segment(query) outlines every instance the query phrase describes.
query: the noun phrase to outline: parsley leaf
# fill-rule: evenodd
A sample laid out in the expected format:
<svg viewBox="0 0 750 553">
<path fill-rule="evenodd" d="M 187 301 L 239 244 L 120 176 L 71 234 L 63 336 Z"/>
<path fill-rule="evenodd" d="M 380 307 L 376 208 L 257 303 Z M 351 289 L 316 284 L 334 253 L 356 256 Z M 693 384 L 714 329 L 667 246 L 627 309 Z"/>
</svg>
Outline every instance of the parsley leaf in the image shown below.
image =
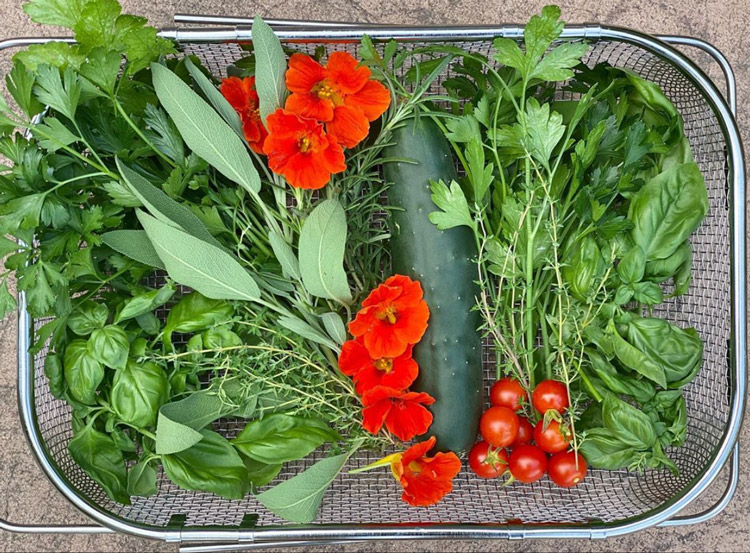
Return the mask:
<svg viewBox="0 0 750 553">
<path fill-rule="evenodd" d="M 475 224 L 470 211 L 464 192 L 456 181 L 451 181 L 450 188 L 442 180 L 431 182 L 431 199 L 441 211 L 437 211 L 430 213 L 429 220 L 436 225 L 440 230 L 444 230 L 459 226 L 467 226 L 473 229 Z"/>
<path fill-rule="evenodd" d="M 84 9 L 93 0 L 31 0 L 23 5 L 23 9 L 31 18 L 36 23 L 66 27 L 72 30 L 79 20 Z"/>
<path fill-rule="evenodd" d="M 81 94 L 81 84 L 79 76 L 70 68 L 65 69 L 61 78 L 60 69 L 47 65 L 43 65 L 38 68 L 37 86 L 33 89 L 39 101 L 65 116 L 73 122 Z"/>
<path fill-rule="evenodd" d="M 115 38 L 115 25 L 122 8 L 116 0 L 94 0 L 84 6 L 74 27 L 76 41 L 89 50 L 100 46 L 109 49 L 113 47 Z"/>
<path fill-rule="evenodd" d="M 526 147 L 529 154 L 547 168 L 549 167 L 549 161 L 553 151 L 565 132 L 565 127 L 562 123 L 562 115 L 551 110 L 549 104 L 540 105 L 536 98 L 531 97 L 527 102 L 525 116 L 525 126 L 527 134 Z"/>
</svg>

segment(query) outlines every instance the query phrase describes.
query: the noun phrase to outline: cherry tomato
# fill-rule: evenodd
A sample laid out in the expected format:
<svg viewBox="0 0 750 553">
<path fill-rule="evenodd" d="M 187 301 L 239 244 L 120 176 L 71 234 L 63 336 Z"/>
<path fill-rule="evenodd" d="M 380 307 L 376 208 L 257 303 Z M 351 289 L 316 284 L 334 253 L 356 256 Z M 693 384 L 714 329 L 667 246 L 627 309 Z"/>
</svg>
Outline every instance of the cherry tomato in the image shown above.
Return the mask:
<svg viewBox="0 0 750 553">
<path fill-rule="evenodd" d="M 469 456 L 469 464 L 474 473 L 483 478 L 490 479 L 499 477 L 506 472 L 508 463 L 508 458 L 504 448 L 493 448 L 486 441 L 482 441 L 475 444 L 470 451 Z"/>
<path fill-rule="evenodd" d="M 514 411 L 505 407 L 493 406 L 488 409 L 482 416 L 480 420 L 480 431 L 483 438 L 491 445 L 495 447 L 506 447 L 512 444 L 517 436 L 519 425 L 518 418 Z"/>
<path fill-rule="evenodd" d="M 525 483 L 532 483 L 537 481 L 542 478 L 546 471 L 547 467 L 547 455 L 539 448 L 529 444 L 524 444 L 515 448 L 511 453 L 509 459 L 509 468 L 512 475 L 516 480 Z"/>
<path fill-rule="evenodd" d="M 516 439 L 514 441 L 511 445 L 511 447 L 515 447 L 526 443 L 530 443 L 533 439 L 534 431 L 534 427 L 527 418 L 523 417 L 519 417 L 519 427 Z"/>
<path fill-rule="evenodd" d="M 561 413 L 569 406 L 569 399 L 567 389 L 564 383 L 553 380 L 545 380 L 538 384 L 532 393 L 532 402 L 537 411 L 543 414 L 552 409 L 556 410 Z"/>
<path fill-rule="evenodd" d="M 517 411 L 521 408 L 522 404 L 527 401 L 527 395 L 520 382 L 510 377 L 505 377 L 495 382 L 490 391 L 490 400 L 493 405 L 505 407 Z"/>
<path fill-rule="evenodd" d="M 560 487 L 571 487 L 575 486 L 583 480 L 587 472 L 587 465 L 583 456 L 572 451 L 557 453 L 550 458 L 548 465 L 548 473 L 552 481 Z M 576 455 L 578 463 L 576 467 Z"/>
<path fill-rule="evenodd" d="M 570 442 L 562 431 L 561 425 L 556 421 L 550 421 L 546 429 L 543 429 L 543 420 L 539 420 L 534 430 L 534 439 L 536 443 L 541 449 L 547 453 L 554 454 L 568 449 Z"/>
</svg>

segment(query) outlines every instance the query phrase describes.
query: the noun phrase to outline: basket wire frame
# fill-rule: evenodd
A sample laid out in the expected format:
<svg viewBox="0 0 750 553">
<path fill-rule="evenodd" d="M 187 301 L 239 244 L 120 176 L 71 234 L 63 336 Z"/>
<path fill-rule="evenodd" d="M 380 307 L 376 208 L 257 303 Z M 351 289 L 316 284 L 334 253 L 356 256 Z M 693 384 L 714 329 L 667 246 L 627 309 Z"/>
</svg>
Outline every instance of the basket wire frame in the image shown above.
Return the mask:
<svg viewBox="0 0 750 553">
<path fill-rule="evenodd" d="M 642 517 L 668 503 L 690 486 L 713 460 L 725 437 L 732 410 L 732 391 L 736 385 L 730 353 L 732 334 L 732 240 L 726 136 L 717 116 L 700 91 L 680 70 L 641 46 L 613 40 L 601 40 L 593 44 L 586 60 L 590 65 L 602 61 L 634 70 L 644 78 L 657 82 L 680 111 L 685 121 L 685 130 L 708 186 L 710 209 L 706 221 L 692 238 L 694 253 L 693 282 L 689 294 L 668 301 L 655 312 L 683 327 L 695 326 L 705 342 L 704 367 L 685 393 L 688 407 L 688 436 L 684 447 L 667 451 L 680 469 L 678 478 L 665 471 L 632 472 L 591 470 L 586 480 L 574 489 L 562 490 L 546 480 L 530 485 L 501 488 L 498 482 L 478 479 L 465 470 L 456 478 L 454 492 L 438 505 L 427 509 L 412 509 L 395 499 L 400 490 L 388 472 L 340 476 L 329 489 L 317 520 L 327 525 L 408 524 L 500 524 L 508 522 L 527 524 L 551 523 L 588 527 Z M 148 498 L 134 498 L 131 506 L 115 504 L 71 459 L 66 449 L 71 436 L 69 407 L 51 396 L 43 370 L 44 350 L 33 359 L 33 402 L 40 441 L 66 483 L 90 504 L 117 520 L 143 528 L 167 528 L 175 516 L 185 516 L 183 526 L 198 529 L 209 526 L 238 528 L 247 514 L 258 515 L 256 528 L 283 528 L 285 524 L 250 497 L 240 501 L 228 501 L 209 494 L 180 490 L 160 474 L 158 495 Z M 214 74 L 221 77 L 227 65 L 244 54 L 236 43 L 185 43 L 184 51 L 197 55 Z M 279 478 L 286 479 L 312 464 L 320 455 L 314 455 L 308 460 L 287 465 Z M 484 350 L 485 385 L 489 386 L 496 376 L 490 350 Z M 458 45 L 487 54 L 491 43 L 487 41 L 462 41 Z M 375 459 L 363 452 L 352 458 L 351 468 L 363 466 Z M 220 420 L 215 429 L 225 433 L 236 431 L 237 424 Z M 294 45 L 312 51 L 318 42 Z M 356 55 L 357 44 L 347 44 L 346 48 Z M 483 506 L 493 504 L 491 513 Z"/>
</svg>

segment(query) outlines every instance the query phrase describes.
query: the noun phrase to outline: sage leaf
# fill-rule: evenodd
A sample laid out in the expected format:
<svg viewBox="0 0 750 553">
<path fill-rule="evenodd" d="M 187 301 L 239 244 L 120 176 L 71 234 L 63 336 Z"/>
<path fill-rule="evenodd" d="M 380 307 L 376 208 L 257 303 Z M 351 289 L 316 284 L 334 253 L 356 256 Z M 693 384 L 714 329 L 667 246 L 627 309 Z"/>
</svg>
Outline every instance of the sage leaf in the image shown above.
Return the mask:
<svg viewBox="0 0 750 553">
<path fill-rule="evenodd" d="M 203 223 L 190 209 L 169 197 L 166 193 L 154 186 L 139 174 L 122 163 L 118 157 L 116 161 L 117 167 L 125 182 L 129 185 L 133 192 L 152 215 L 163 223 L 180 228 L 186 232 L 206 242 L 220 247 L 221 245 L 211 234 Z"/>
<path fill-rule="evenodd" d="M 210 299 L 231 299 L 253 301 L 260 298 L 260 291 L 255 281 L 234 257 L 221 249 L 162 222 L 140 210 L 136 214 L 171 278 L 179 283 L 192 288 Z"/>
<path fill-rule="evenodd" d="M 286 93 L 285 73 L 287 68 L 286 59 L 280 41 L 269 25 L 259 17 L 255 17 L 252 26 L 252 34 L 256 65 L 256 88 L 259 99 L 259 110 L 261 118 L 265 122 L 267 117 L 278 108 L 284 105 Z"/>
<path fill-rule="evenodd" d="M 356 450 L 358 446 L 354 446 L 349 452 L 321 460 L 303 472 L 291 478 L 256 496 L 257 500 L 276 515 L 290 521 L 300 523 L 308 523 L 314 520 L 326 490 L 338 475 L 350 457 Z"/>
<path fill-rule="evenodd" d="M 154 88 L 162 105 L 172 118 L 187 145 L 198 155 L 229 179 L 255 195 L 260 189 L 260 179 L 245 145 L 242 140 L 222 118 L 196 93 L 175 74 L 162 65 L 154 63 L 152 67 Z"/>
<path fill-rule="evenodd" d="M 206 75 L 191 61 L 190 57 L 185 57 L 185 64 L 191 76 L 211 104 L 231 128 L 244 140 L 244 135 L 240 118 L 238 114 L 231 105 Z"/>
<path fill-rule="evenodd" d="M 148 237 L 145 231 L 139 230 L 116 230 L 105 233 L 101 237 L 103 242 L 112 249 L 127 257 L 145 265 L 164 270 L 165 266 L 159 257 L 154 247 Z"/>
<path fill-rule="evenodd" d="M 280 316 L 277 322 L 281 326 L 304 338 L 333 349 L 338 349 L 335 343 L 320 331 L 316 329 L 306 322 L 297 317 L 289 315 Z"/>
<path fill-rule="evenodd" d="M 304 223 L 299 240 L 299 261 L 302 280 L 309 293 L 315 296 L 347 303 L 352 299 L 343 265 L 345 244 L 347 235 L 346 216 L 343 208 L 337 200 L 331 199 L 322 202 L 315 207 Z"/>
<path fill-rule="evenodd" d="M 286 277 L 301 280 L 299 262 L 291 247 L 277 232 L 270 230 L 268 234 L 269 241 L 274 254 L 281 266 L 283 272 Z"/>
<path fill-rule="evenodd" d="M 334 312 L 330 312 L 322 315 L 320 317 L 328 334 L 337 344 L 341 345 L 347 340 L 347 334 L 345 326 L 339 314 Z"/>
</svg>

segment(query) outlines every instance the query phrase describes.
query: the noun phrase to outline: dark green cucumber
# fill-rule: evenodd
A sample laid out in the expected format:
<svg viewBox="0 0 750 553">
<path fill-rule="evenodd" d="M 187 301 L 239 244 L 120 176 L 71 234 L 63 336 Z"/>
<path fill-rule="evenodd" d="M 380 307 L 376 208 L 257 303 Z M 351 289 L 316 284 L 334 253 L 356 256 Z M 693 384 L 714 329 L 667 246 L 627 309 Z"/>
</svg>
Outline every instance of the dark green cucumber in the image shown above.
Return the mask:
<svg viewBox="0 0 750 553">
<path fill-rule="evenodd" d="M 414 357 L 420 368 L 419 377 L 412 389 L 429 393 L 437 400 L 430 408 L 435 419 L 427 434 L 436 436 L 438 449 L 463 454 L 475 441 L 482 405 L 483 380 L 479 313 L 473 309 L 478 291 L 475 281 L 477 273 L 473 259 L 476 255 L 475 240 L 469 228 L 461 227 L 440 231 L 429 219 L 429 214 L 437 209 L 431 199 L 430 180 L 441 179 L 448 183 L 457 177 L 448 141 L 434 122 L 425 116 L 416 121 L 410 121 L 393 133 L 393 146 L 386 152 L 387 157 L 413 160 L 414 163 L 392 162 L 384 164 L 385 177 L 391 184 L 388 194 L 389 204 L 397 209 L 392 210 L 391 245 L 394 274 L 404 274 L 421 282 L 431 314 L 425 335 L 414 350 Z"/>
</svg>

